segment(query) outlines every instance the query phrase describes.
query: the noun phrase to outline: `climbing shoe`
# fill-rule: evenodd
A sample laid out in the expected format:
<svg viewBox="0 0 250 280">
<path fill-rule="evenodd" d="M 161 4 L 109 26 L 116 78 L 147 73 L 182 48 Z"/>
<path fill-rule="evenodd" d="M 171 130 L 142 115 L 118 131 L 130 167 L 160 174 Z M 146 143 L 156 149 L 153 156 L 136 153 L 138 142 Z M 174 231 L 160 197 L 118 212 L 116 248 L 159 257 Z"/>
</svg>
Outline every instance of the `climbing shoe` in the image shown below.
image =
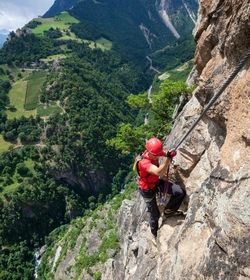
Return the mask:
<svg viewBox="0 0 250 280">
<path fill-rule="evenodd" d="M 183 212 L 179 210 L 177 211 L 173 211 L 169 209 L 165 209 L 164 211 L 164 215 L 165 217 L 169 217 L 183 215 L 185 214 Z"/>
<path fill-rule="evenodd" d="M 157 234 L 152 234 L 152 239 L 151 239 L 153 244 L 156 246 L 157 246 Z"/>
</svg>

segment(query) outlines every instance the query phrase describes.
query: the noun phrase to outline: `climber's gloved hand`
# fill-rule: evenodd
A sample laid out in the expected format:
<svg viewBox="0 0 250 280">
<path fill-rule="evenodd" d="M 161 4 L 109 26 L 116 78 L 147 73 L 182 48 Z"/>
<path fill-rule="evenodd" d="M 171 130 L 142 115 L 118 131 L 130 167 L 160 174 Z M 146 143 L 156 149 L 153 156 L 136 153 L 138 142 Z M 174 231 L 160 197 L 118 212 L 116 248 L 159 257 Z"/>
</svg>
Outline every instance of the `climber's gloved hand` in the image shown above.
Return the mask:
<svg viewBox="0 0 250 280">
<path fill-rule="evenodd" d="M 178 152 L 174 149 L 172 149 L 168 151 L 166 155 L 167 158 L 172 159 L 174 158 L 172 157 L 175 157 L 177 153 Z"/>
</svg>

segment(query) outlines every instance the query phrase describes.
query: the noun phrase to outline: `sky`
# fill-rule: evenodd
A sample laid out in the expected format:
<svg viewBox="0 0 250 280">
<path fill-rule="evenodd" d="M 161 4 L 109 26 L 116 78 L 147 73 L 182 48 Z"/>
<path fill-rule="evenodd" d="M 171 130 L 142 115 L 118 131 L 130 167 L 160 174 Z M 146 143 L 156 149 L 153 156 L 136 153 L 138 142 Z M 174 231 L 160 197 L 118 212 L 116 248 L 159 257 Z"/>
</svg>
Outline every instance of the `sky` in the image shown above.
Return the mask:
<svg viewBox="0 0 250 280">
<path fill-rule="evenodd" d="M 10 31 L 13 30 L 15 31 L 17 28 L 21 28 L 32 19 L 44 14 L 45 14 L 53 4 L 55 0 L 4 0 L 0 0 L 0 29 L 6 29 Z"/>
</svg>

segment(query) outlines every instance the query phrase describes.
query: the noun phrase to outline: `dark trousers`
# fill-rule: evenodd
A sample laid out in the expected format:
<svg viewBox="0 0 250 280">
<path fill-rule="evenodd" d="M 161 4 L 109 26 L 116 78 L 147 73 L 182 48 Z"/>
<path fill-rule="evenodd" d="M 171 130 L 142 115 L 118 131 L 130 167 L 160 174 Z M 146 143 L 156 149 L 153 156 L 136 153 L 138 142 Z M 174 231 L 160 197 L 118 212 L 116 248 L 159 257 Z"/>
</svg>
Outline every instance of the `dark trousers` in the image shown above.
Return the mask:
<svg viewBox="0 0 250 280">
<path fill-rule="evenodd" d="M 155 188 L 151 190 L 141 190 L 139 187 L 139 191 L 145 202 L 149 213 L 150 213 L 150 223 L 151 233 L 155 235 L 156 235 L 159 227 L 158 222 L 160 215 L 156 200 L 156 194 L 158 190 L 157 186 L 156 188 Z M 171 195 L 170 199 L 165 207 L 165 209 L 170 209 L 173 211 L 177 211 L 179 208 L 186 194 L 185 190 L 178 185 L 168 182 L 167 189 L 167 193 Z M 165 185 L 165 181 L 161 179 L 160 179 L 158 183 L 159 189 L 163 190 Z"/>
<path fill-rule="evenodd" d="M 145 202 L 149 213 L 150 213 L 150 223 L 151 233 L 155 235 L 156 235 L 159 227 L 158 225 L 158 221 L 160 216 L 160 213 L 157 204 L 156 200 L 156 196 L 157 188 L 155 188 L 151 190 L 146 191 L 142 190 L 139 187 L 139 191 Z"/>
</svg>

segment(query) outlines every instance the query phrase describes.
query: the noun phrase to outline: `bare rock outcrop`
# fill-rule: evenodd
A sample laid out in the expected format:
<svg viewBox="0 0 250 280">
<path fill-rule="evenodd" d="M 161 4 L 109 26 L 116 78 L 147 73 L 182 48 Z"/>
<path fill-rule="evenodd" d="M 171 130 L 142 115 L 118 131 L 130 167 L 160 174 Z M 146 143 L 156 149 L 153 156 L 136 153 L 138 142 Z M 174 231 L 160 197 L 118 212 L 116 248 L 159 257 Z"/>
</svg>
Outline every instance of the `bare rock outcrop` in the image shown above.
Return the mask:
<svg viewBox="0 0 250 280">
<path fill-rule="evenodd" d="M 135 227 L 144 206 L 139 196 L 137 202 L 129 203 L 125 202 L 120 210 L 119 223 L 120 238 L 122 245 L 122 249 L 120 253 L 106 264 L 102 279 L 117 280 L 139 279 L 138 280 L 154 279 L 181 280 L 214 279 L 237 280 L 250 279 L 250 204 L 249 200 L 250 188 L 250 119 L 248 111 L 250 107 L 250 58 L 243 68 L 208 111 L 194 130 L 180 147 L 172 169 L 172 179 L 186 188 L 187 198 L 183 206 L 187 211 L 186 218 L 172 218 L 165 220 L 161 217 L 157 248 L 151 244 L 147 213 L 139 224 L 132 240 L 128 240 L 127 236 Z M 179 115 L 170 134 L 165 143 L 166 149 L 176 146 L 180 140 L 200 114 L 206 105 L 221 87 L 250 48 L 250 2 L 242 0 L 200 0 L 199 19 L 194 35 L 197 45 L 195 56 L 195 67 L 199 74 L 199 81 L 192 97 Z"/>
</svg>

